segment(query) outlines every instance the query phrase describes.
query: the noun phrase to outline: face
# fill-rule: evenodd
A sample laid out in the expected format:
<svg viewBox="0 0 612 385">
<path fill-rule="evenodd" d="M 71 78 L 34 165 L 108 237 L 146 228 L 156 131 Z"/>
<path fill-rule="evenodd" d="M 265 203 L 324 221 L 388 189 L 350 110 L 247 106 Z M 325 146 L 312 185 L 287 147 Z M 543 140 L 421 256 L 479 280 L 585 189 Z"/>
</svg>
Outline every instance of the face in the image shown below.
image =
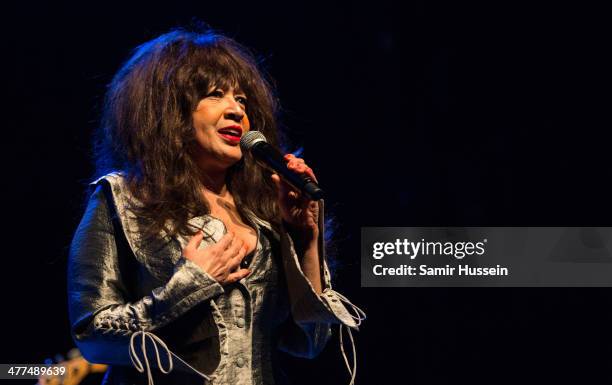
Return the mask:
<svg viewBox="0 0 612 385">
<path fill-rule="evenodd" d="M 242 156 L 239 144 L 240 138 L 251 128 L 246 113 L 246 96 L 242 90 L 231 88 L 225 90 L 217 87 L 209 90 L 208 94 L 201 100 L 192 115 L 196 141 L 195 157 L 198 164 L 202 170 L 218 171 L 225 170 L 240 160 Z"/>
</svg>

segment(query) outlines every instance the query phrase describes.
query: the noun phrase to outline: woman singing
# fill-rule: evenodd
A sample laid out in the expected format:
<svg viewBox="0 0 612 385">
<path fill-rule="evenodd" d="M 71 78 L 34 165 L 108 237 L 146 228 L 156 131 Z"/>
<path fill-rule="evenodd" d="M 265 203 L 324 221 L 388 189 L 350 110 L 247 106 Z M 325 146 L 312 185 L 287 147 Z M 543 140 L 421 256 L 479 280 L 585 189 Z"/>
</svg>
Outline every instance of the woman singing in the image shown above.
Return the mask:
<svg viewBox="0 0 612 385">
<path fill-rule="evenodd" d="M 93 192 L 71 245 L 68 277 L 69 307 L 73 337 L 84 356 L 91 362 L 111 364 L 104 384 L 137 384 L 148 383 L 281 384 L 285 379 L 275 357 L 276 349 L 301 357 L 314 357 L 322 350 L 331 334 L 331 323 L 356 329 L 364 314 L 341 295 L 332 290 L 324 252 L 323 204 L 306 198 L 275 175 L 256 164 L 251 154 L 241 152 L 240 137 L 250 130 L 259 130 L 275 148 L 279 143 L 275 119 L 276 103 L 270 86 L 260 72 L 251 53 L 231 39 L 211 32 L 175 30 L 139 46 L 113 79 L 107 91 L 103 116 L 96 142 L 97 177 L 91 185 Z M 315 178 L 313 172 L 301 159 L 290 154 L 285 157 L 289 170 Z"/>
</svg>

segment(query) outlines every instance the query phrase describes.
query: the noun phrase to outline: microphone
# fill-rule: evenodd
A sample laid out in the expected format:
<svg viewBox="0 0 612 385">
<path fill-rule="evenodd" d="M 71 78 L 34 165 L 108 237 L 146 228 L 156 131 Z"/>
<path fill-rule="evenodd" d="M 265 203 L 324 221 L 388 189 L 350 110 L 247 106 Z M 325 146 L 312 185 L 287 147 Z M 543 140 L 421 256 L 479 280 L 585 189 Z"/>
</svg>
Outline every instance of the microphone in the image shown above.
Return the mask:
<svg viewBox="0 0 612 385">
<path fill-rule="evenodd" d="M 296 189 L 312 200 L 319 200 L 323 198 L 324 192 L 310 177 L 296 173 L 287 168 L 287 163 L 282 154 L 270 145 L 263 134 L 258 131 L 249 131 L 240 139 L 240 146 L 243 153 L 250 152 L 258 163 L 271 171 L 276 173 L 284 180 Z"/>
</svg>

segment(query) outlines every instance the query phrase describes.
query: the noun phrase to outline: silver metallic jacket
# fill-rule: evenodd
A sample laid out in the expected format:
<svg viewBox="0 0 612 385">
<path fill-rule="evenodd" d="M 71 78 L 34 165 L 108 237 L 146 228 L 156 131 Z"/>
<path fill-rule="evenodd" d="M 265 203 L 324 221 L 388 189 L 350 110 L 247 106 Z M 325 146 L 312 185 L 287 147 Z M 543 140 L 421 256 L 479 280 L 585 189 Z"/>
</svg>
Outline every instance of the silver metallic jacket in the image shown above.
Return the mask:
<svg viewBox="0 0 612 385">
<path fill-rule="evenodd" d="M 68 288 L 71 328 L 75 342 L 85 358 L 92 362 L 111 364 L 104 383 L 113 384 L 143 384 L 147 381 L 159 384 L 270 384 L 282 382 L 281 373 L 273 364 L 276 348 L 296 356 L 312 358 L 322 350 L 331 334 L 330 324 L 340 324 L 356 329 L 360 319 L 359 312 L 354 317 L 355 308 L 346 298 L 332 290 L 322 240 L 320 246 L 323 293 L 318 296 L 302 271 L 292 240 L 285 230 L 276 231 L 269 224 L 251 213 L 248 218 L 258 234 L 258 243 L 251 265 L 252 274 L 233 285 L 222 286 L 196 265 L 182 256 L 181 252 L 188 241 L 186 237 L 161 234 L 155 242 L 144 242 L 141 237 L 143 224 L 130 208 L 139 203 L 130 195 L 121 173 L 111 173 L 95 182 L 96 187 L 71 245 L 68 275 Z M 227 231 L 221 221 L 207 215 L 190 219 L 189 224 L 211 235 L 201 243 L 200 249 L 218 240 Z M 324 216 L 319 215 L 321 230 Z"/>
</svg>

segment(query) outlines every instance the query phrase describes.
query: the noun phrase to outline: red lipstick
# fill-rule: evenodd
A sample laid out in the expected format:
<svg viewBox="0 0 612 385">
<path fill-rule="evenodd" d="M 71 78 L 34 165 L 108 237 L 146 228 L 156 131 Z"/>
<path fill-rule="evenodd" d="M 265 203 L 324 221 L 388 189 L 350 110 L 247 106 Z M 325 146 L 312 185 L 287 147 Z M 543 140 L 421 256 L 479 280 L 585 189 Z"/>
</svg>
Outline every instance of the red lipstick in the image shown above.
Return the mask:
<svg viewBox="0 0 612 385">
<path fill-rule="evenodd" d="M 242 135 L 242 127 L 238 125 L 234 125 L 230 126 L 224 127 L 218 130 L 219 135 L 223 138 L 232 143 L 235 144 L 239 143 Z"/>
</svg>

